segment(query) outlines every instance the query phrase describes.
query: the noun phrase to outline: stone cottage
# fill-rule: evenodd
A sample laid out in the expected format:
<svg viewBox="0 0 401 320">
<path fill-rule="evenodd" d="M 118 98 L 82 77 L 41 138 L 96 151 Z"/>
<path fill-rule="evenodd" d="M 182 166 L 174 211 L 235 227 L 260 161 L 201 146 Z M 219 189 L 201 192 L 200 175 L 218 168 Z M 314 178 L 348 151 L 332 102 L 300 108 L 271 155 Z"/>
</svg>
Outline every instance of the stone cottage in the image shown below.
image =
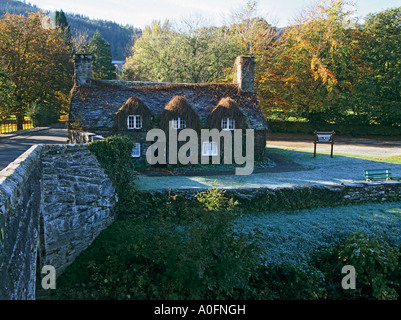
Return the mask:
<svg viewBox="0 0 401 320">
<path fill-rule="evenodd" d="M 254 129 L 254 154 L 255 160 L 262 160 L 265 156 L 267 126 L 254 90 L 254 57 L 240 56 L 235 61 L 235 72 L 234 83 L 228 84 L 207 83 L 206 84 L 145 82 L 110 80 L 96 80 L 92 78 L 92 60 L 90 54 L 79 54 L 74 57 L 75 65 L 75 82 L 72 92 L 68 127 L 70 143 L 85 143 L 113 135 L 120 134 L 132 137 L 134 144 L 132 156 L 140 160 L 145 160 L 146 151 L 151 143 L 146 140 L 146 136 L 150 129 L 159 128 L 166 132 L 170 129 L 179 131 L 186 128 L 190 128 L 195 130 L 215 128 L 219 130 Z M 211 148 L 211 152 L 216 152 Z"/>
</svg>

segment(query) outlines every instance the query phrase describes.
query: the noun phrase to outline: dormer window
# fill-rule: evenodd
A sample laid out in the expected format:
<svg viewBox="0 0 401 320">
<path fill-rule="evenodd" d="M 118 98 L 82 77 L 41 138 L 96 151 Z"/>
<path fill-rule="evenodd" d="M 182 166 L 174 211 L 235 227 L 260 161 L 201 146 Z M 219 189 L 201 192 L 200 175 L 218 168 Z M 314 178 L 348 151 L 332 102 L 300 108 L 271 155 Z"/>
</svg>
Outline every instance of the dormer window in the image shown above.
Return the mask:
<svg viewBox="0 0 401 320">
<path fill-rule="evenodd" d="M 183 119 L 179 117 L 178 118 L 174 118 L 172 121 L 172 128 L 175 129 L 185 129 L 186 127 L 186 121 Z"/>
<path fill-rule="evenodd" d="M 127 118 L 127 125 L 128 129 L 141 129 L 142 127 L 142 116 L 140 115 L 129 115 Z"/>
<path fill-rule="evenodd" d="M 223 118 L 221 121 L 221 126 L 222 130 L 234 130 L 235 128 L 235 120 L 231 118 Z"/>
</svg>

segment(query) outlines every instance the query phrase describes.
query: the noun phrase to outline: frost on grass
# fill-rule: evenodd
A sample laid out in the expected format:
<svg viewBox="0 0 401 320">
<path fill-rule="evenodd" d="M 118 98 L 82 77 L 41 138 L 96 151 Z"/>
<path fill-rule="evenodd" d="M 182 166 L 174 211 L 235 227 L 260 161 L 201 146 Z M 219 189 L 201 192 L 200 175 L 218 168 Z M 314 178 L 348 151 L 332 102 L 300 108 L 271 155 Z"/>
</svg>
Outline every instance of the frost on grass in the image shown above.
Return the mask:
<svg viewBox="0 0 401 320">
<path fill-rule="evenodd" d="M 297 164 L 304 168 L 304 170 L 289 172 L 274 172 L 254 173 L 250 175 L 243 176 L 231 174 L 227 175 L 193 176 L 182 176 L 150 177 L 142 175 L 138 176 L 137 186 L 139 190 L 168 189 L 189 189 L 210 188 L 214 182 L 218 188 L 232 189 L 249 188 L 282 188 L 302 186 L 323 185 L 334 185 L 358 181 L 365 181 L 363 169 L 382 169 L 383 167 L 391 169 L 393 177 L 401 177 L 401 164 L 387 163 L 357 158 L 336 155 L 332 158 L 326 154 L 318 154 L 315 159 L 312 152 L 299 151 L 277 148 L 268 148 L 267 153 L 276 153 Z"/>
<path fill-rule="evenodd" d="M 367 204 L 326 208 L 320 208 L 287 212 L 243 215 L 237 222 L 242 228 L 244 232 L 250 232 L 257 227 L 262 235 L 264 250 L 264 258 L 267 265 L 288 263 L 298 265 L 305 264 L 311 254 L 325 249 L 335 244 L 340 239 L 358 231 L 362 231 L 369 235 L 379 236 L 393 245 L 399 245 L 401 241 L 401 202 L 394 202 L 390 203 Z"/>
</svg>

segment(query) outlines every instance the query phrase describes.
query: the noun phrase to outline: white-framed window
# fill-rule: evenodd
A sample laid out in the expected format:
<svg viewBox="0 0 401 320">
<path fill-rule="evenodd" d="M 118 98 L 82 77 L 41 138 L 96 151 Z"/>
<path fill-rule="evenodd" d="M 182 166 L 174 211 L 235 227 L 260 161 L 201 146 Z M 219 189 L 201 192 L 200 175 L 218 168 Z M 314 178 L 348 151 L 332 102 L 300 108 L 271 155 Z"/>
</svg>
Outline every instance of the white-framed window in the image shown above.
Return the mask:
<svg viewBox="0 0 401 320">
<path fill-rule="evenodd" d="M 205 141 L 202 145 L 202 155 L 205 156 L 217 156 L 218 154 L 218 152 L 217 143 L 212 141 L 213 142 Z"/>
<path fill-rule="evenodd" d="M 140 115 L 129 115 L 127 119 L 127 125 L 128 129 L 141 129 L 142 127 L 142 116 Z"/>
<path fill-rule="evenodd" d="M 186 121 L 183 119 L 179 117 L 178 118 L 174 118 L 172 121 L 172 128 L 175 129 L 185 129 L 186 127 Z"/>
<path fill-rule="evenodd" d="M 134 145 L 132 151 L 132 157 L 140 157 L 141 147 L 140 143 L 134 143 Z"/>
<path fill-rule="evenodd" d="M 221 121 L 221 126 L 222 130 L 234 130 L 235 128 L 235 119 L 229 118 L 223 118 Z"/>
</svg>

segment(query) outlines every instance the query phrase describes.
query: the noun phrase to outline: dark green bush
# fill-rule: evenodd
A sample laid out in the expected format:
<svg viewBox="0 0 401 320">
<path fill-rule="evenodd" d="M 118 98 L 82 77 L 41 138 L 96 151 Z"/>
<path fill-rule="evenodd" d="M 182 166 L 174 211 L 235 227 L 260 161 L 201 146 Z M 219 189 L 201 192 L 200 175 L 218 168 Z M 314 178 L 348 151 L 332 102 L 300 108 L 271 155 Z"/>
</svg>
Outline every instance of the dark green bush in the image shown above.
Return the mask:
<svg viewBox="0 0 401 320">
<path fill-rule="evenodd" d="M 333 124 L 323 122 L 318 125 L 314 125 L 309 122 L 281 121 L 279 120 L 267 120 L 269 129 L 269 132 L 276 133 L 285 133 L 304 134 L 311 135 L 311 141 L 313 141 L 313 135 L 314 131 L 335 131 L 337 136 L 339 135 L 346 136 L 399 136 L 401 133 L 401 127 L 380 125 L 368 125 L 349 120 Z"/>
<path fill-rule="evenodd" d="M 326 291 L 323 272 L 314 267 L 306 264 L 302 266 L 297 266 L 289 264 L 285 265 L 264 267 L 259 276 L 259 281 L 255 285 L 258 299 L 292 300 L 316 300 L 325 299 L 326 295 Z"/>
<path fill-rule="evenodd" d="M 260 255 L 260 246 L 255 235 L 251 237 L 234 228 L 233 220 L 235 216 L 233 209 L 234 202 L 217 189 L 198 194 L 201 206 L 187 212 L 185 221 L 178 222 L 175 216 L 170 216 L 166 213 L 147 217 L 142 215 L 118 220 L 97 238 L 91 248 L 85 251 L 58 279 L 57 297 L 64 299 L 247 299 L 255 296 L 253 284 L 257 278 L 261 264 Z"/>
<path fill-rule="evenodd" d="M 57 110 L 56 110 L 50 106 L 41 104 L 37 104 L 35 103 L 27 110 L 26 115 L 31 118 L 34 127 L 43 126 L 56 123 L 58 122 L 58 114 Z"/>
<path fill-rule="evenodd" d="M 338 189 L 334 188 L 314 187 L 302 187 L 297 188 L 270 189 L 266 188 L 237 190 L 226 190 L 226 195 L 236 201 L 236 210 L 246 213 L 269 212 L 274 212 L 288 210 L 297 210 L 318 207 L 324 207 L 348 203 L 344 200 L 344 196 L 347 192 L 347 188 Z M 176 212 L 180 212 L 180 207 L 188 208 L 195 206 L 199 203 L 194 196 L 195 192 L 190 190 L 175 190 L 174 198 L 175 202 L 169 202 L 168 198 L 172 197 L 171 192 L 165 191 L 153 191 L 141 192 L 140 200 L 141 204 L 138 209 L 142 213 L 150 215 L 160 212 L 163 203 L 170 203 L 170 210 Z"/>
<path fill-rule="evenodd" d="M 329 248 L 322 249 L 303 265 L 279 265 L 266 267 L 261 270 L 258 281 L 253 285 L 258 298 L 285 300 L 393 300 L 398 299 L 401 292 L 401 256 L 399 247 L 391 245 L 383 239 L 368 235 L 362 232 L 358 232 L 346 238 L 338 239 L 337 244 Z M 354 267 L 356 271 L 356 289 L 345 289 L 341 286 L 344 275 L 341 270 L 346 264 Z"/>
<path fill-rule="evenodd" d="M 376 236 L 370 236 L 362 232 L 353 233 L 347 240 L 341 242 L 316 256 L 311 263 L 325 274 L 325 285 L 328 299 L 365 299 L 392 300 L 398 298 L 401 281 L 399 275 L 401 271 L 401 267 L 400 260 L 401 256 L 399 248 L 386 242 L 384 239 Z M 356 289 L 350 289 L 346 290 L 342 288 L 341 282 L 344 275 L 340 272 L 345 265 L 350 265 L 354 267 L 356 271 Z"/>
<path fill-rule="evenodd" d="M 128 213 L 132 213 L 132 209 L 134 206 L 136 194 L 135 189 L 135 174 L 133 161 L 131 156 L 133 145 L 133 141 L 127 137 L 123 136 L 112 136 L 102 140 L 95 141 L 89 144 L 89 149 L 96 157 L 101 165 L 112 181 L 118 196 L 117 212 L 121 214 Z"/>
</svg>

